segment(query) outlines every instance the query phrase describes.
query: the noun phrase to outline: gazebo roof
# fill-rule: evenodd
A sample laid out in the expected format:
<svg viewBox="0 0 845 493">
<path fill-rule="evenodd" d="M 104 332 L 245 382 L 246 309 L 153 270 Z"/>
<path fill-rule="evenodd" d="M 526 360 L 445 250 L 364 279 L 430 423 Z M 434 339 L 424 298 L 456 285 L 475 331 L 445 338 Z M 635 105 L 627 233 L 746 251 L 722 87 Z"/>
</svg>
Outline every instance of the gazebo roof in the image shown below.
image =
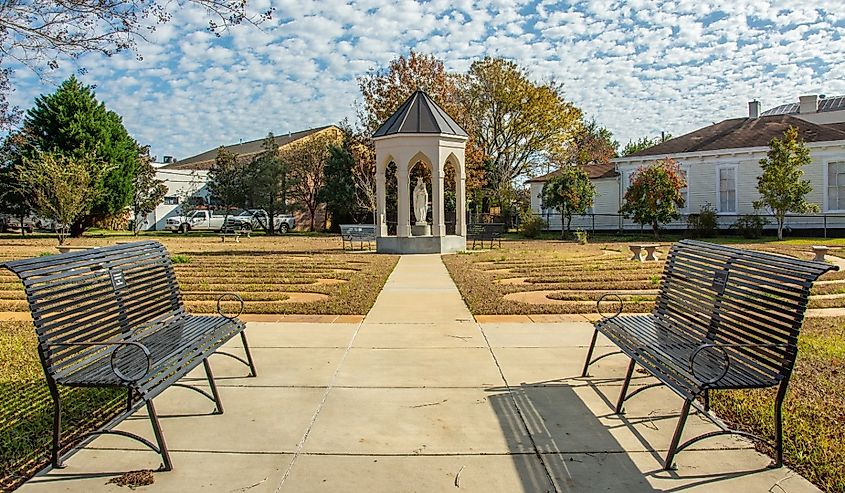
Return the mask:
<svg viewBox="0 0 845 493">
<path fill-rule="evenodd" d="M 467 133 L 438 105 L 423 91 L 417 90 L 399 107 L 397 111 L 382 124 L 373 135 L 373 139 L 396 134 L 443 134 L 468 137 Z"/>
</svg>

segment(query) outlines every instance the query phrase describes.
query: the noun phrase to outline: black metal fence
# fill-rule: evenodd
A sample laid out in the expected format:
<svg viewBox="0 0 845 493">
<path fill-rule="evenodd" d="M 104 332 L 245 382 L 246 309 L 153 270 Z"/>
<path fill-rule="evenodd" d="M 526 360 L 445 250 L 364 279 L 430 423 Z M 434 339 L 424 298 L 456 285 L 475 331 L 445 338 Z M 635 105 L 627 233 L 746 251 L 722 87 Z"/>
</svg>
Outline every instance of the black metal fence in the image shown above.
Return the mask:
<svg viewBox="0 0 845 493">
<path fill-rule="evenodd" d="M 826 214 L 788 214 L 784 223 L 784 229 L 787 234 L 810 235 L 845 237 L 845 214 L 824 213 Z M 595 214 L 572 215 L 570 230 L 581 230 L 595 233 L 600 232 L 635 233 L 643 231 L 650 232 L 650 227 L 641 225 L 619 214 Z M 749 216 L 741 214 L 718 214 L 716 220 L 718 232 L 738 232 L 738 222 Z M 699 214 L 683 214 L 678 220 L 661 225 L 661 230 L 682 232 L 696 229 L 689 219 Z M 561 214 L 549 212 L 541 214 L 532 214 L 543 220 L 543 231 L 561 231 L 563 222 Z M 777 221 L 773 214 L 758 214 L 765 222 L 763 229 L 768 234 L 777 229 Z M 514 218 L 519 229 L 519 218 Z"/>
</svg>

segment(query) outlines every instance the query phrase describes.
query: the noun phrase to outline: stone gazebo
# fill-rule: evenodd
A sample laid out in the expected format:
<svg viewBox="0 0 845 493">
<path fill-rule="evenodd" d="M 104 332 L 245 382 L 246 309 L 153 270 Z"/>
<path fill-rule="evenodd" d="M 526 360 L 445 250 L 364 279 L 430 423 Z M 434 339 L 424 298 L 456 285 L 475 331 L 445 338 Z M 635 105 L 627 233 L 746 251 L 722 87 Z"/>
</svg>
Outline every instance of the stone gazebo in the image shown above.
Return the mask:
<svg viewBox="0 0 845 493">
<path fill-rule="evenodd" d="M 376 155 L 377 211 L 376 217 L 377 251 L 381 253 L 439 253 L 463 251 L 466 247 L 465 145 L 468 137 L 465 131 L 423 91 L 415 91 L 373 135 Z M 455 230 L 453 235 L 446 235 L 444 180 L 447 166 L 453 167 L 455 183 Z M 395 166 L 397 190 L 396 235 L 388 235 L 387 212 L 387 192 L 388 168 L 392 162 Z M 431 225 L 427 221 L 427 206 L 428 188 L 419 176 L 413 190 L 413 219 L 411 214 L 412 196 L 410 179 L 412 169 L 418 165 L 428 168 L 431 178 Z"/>
</svg>

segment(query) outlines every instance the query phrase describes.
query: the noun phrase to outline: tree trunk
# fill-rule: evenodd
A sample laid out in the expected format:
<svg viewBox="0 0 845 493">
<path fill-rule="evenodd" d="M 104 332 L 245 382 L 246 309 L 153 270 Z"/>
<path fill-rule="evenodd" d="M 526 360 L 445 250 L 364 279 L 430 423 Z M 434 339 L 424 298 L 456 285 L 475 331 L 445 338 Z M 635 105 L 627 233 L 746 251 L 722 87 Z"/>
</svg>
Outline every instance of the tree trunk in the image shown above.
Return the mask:
<svg viewBox="0 0 845 493">
<path fill-rule="evenodd" d="M 784 218 L 782 217 L 778 217 L 777 219 L 778 225 L 778 229 L 777 236 L 778 240 L 783 240 L 783 230 Z"/>
<path fill-rule="evenodd" d="M 275 235 L 275 225 L 274 221 L 275 211 L 275 206 L 274 193 L 271 193 L 271 196 L 269 197 L 267 214 L 268 212 L 268 225 L 269 229 L 267 232 L 268 235 Z"/>
<path fill-rule="evenodd" d="M 659 226 L 657 222 L 653 222 L 655 223 L 652 223 L 652 227 L 655 240 L 659 240 Z"/>
<path fill-rule="evenodd" d="M 26 215 L 22 214 L 20 217 L 21 235 L 23 237 L 27 236 L 26 235 L 25 222 L 24 223 Z"/>
<path fill-rule="evenodd" d="M 79 220 L 74 223 L 70 225 L 70 229 L 69 233 L 71 237 L 78 238 L 82 236 L 85 231 L 88 227 L 85 223 L 85 219 Z"/>
<path fill-rule="evenodd" d="M 314 232 L 315 228 L 315 221 L 316 207 L 312 207 L 310 203 L 308 206 L 310 218 L 310 231 Z"/>
</svg>

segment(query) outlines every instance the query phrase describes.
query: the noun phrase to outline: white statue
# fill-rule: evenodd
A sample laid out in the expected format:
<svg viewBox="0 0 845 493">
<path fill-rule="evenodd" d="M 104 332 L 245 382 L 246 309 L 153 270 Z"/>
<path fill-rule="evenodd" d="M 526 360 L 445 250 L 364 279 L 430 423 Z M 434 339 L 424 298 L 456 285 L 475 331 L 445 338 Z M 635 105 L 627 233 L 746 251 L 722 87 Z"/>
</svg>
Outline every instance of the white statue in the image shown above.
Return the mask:
<svg viewBox="0 0 845 493">
<path fill-rule="evenodd" d="M 417 183 L 413 191 L 413 209 L 416 220 L 416 224 L 421 225 L 426 224 L 426 219 L 428 203 L 428 195 L 426 187 L 419 176 L 417 182 Z"/>
</svg>

